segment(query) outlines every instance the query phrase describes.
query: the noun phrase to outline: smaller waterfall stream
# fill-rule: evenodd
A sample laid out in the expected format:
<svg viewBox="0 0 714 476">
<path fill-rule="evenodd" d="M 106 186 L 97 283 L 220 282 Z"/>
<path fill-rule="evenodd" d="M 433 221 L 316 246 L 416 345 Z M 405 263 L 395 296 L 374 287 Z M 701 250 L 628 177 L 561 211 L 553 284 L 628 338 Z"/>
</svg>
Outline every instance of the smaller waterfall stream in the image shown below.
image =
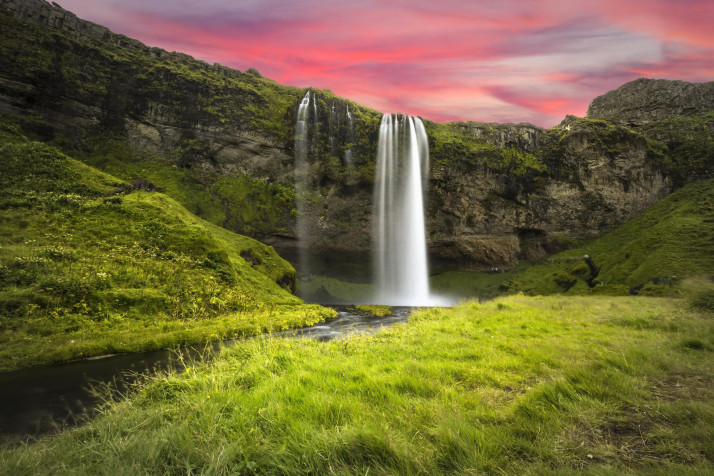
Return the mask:
<svg viewBox="0 0 714 476">
<path fill-rule="evenodd" d="M 310 115 L 310 106 L 312 102 L 314 113 L 313 120 L 317 123 L 317 113 L 313 91 L 308 91 L 299 105 L 296 126 L 294 149 L 295 155 L 295 167 L 294 171 L 295 177 L 296 206 L 298 214 L 296 230 L 298 245 L 298 268 L 301 273 L 309 274 L 309 259 L 308 255 L 309 243 L 305 215 L 307 211 L 305 196 L 307 189 L 307 183 L 309 167 L 308 159 L 310 144 L 309 137 Z"/>
<path fill-rule="evenodd" d="M 351 148 L 351 144 L 353 144 L 355 139 L 354 134 L 354 123 L 353 118 L 348 105 L 346 109 L 347 125 L 346 134 L 345 139 L 348 144 L 350 144 L 350 148 L 347 148 L 344 153 L 344 164 L 349 166 L 352 162 L 353 158 L 353 154 Z"/>
</svg>

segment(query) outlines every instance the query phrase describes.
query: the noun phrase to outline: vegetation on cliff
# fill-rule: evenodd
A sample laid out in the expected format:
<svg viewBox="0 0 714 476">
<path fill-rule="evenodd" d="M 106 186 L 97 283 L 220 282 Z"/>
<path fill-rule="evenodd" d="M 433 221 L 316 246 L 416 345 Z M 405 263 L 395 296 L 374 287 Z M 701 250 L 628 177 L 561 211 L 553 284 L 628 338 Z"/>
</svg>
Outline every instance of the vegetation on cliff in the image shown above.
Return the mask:
<svg viewBox="0 0 714 476">
<path fill-rule="evenodd" d="M 333 314 L 317 306 L 306 306 L 289 291 L 294 289 L 295 270 L 271 248 L 249 238 L 240 236 L 201 220 L 161 193 L 140 190 L 68 157 L 52 146 L 26 140 L 15 126 L 5 121 L 0 126 L 0 256 L 0 370 L 97 354 L 162 348 L 183 343 L 222 339 L 314 323 Z"/>
<path fill-rule="evenodd" d="M 101 107 L 101 127 L 117 129 L 125 115 L 142 116 L 149 102 L 154 102 L 182 126 L 195 127 L 201 124 L 222 124 L 225 132 L 238 126 L 241 130 L 257 130 L 285 141 L 292 141 L 292 133 L 282 115 L 299 99 L 300 89 L 283 86 L 263 77 L 234 71 L 230 74 L 185 55 L 168 53 L 155 48 L 133 48 L 135 41 L 121 36 L 113 43 L 100 36 L 77 37 L 70 32 L 34 22 L 22 22 L 3 9 L 0 13 L 0 52 L 5 73 L 37 86 L 25 99 L 31 101 L 36 113 L 41 108 L 51 108 L 67 96 L 86 105 Z M 75 142 L 83 139 L 80 130 L 75 130 L 72 138 Z M 98 132 L 94 127 L 84 133 Z"/>
<path fill-rule="evenodd" d="M 31 137 L 53 143 L 72 156 L 128 181 L 150 181 L 192 212 L 217 225 L 252 236 L 292 234 L 296 217 L 291 167 L 296 110 L 306 90 L 284 86 L 256 74 L 245 73 L 197 61 L 185 55 L 166 52 L 109 32 L 103 36 L 79 35 L 74 31 L 19 20 L 0 8 L 0 63 L 4 76 L 23 87 L 10 93 L 16 106 L 23 111 L 16 118 Z M 310 177 L 317 196 L 325 195 L 328 184 L 372 184 L 374 172 L 374 160 L 379 114 L 327 91 L 318 91 L 316 108 L 320 123 L 315 129 Z M 346 134 L 345 114 L 348 107 L 353 118 L 354 134 Z M 348 148 L 355 160 L 347 168 L 341 159 Z M 58 123 L 49 112 L 62 109 L 64 119 Z M 332 118 L 335 109 L 342 116 L 338 121 Z"/>
<path fill-rule="evenodd" d="M 640 128 L 643 134 L 665 145 L 660 161 L 661 165 L 677 187 L 702 178 L 714 176 L 714 111 L 702 115 L 673 117 L 649 123 Z"/>
<path fill-rule="evenodd" d="M 477 124 L 486 129 L 486 134 L 482 136 L 469 135 L 463 131 L 463 123 L 445 123 L 441 124 L 427 121 L 425 126 L 430 142 L 430 153 L 436 165 L 444 165 L 461 169 L 467 171 L 482 167 L 494 173 L 503 175 L 524 182 L 536 180 L 543 173 L 548 170 L 541 158 L 515 145 L 498 145 L 494 143 L 493 136 L 497 135 L 499 124 Z"/>
<path fill-rule="evenodd" d="M 83 162 L 100 169 L 130 183 L 151 184 L 199 217 L 230 230 L 238 230 L 251 235 L 259 235 L 271 232 L 287 233 L 296 215 L 293 188 L 263 179 L 253 178 L 245 173 L 225 174 L 210 168 L 202 168 L 198 163 L 193 167 L 173 158 L 167 158 L 145 151 L 137 151 L 131 148 L 127 141 L 113 134 L 104 134 L 96 138 L 90 152 L 77 154 Z M 180 156 L 188 148 L 192 148 L 191 157 L 202 152 L 195 151 L 200 147 L 194 143 L 187 143 L 176 153 Z"/>
<path fill-rule="evenodd" d="M 513 269 L 488 272 L 448 271 L 430 276 L 432 291 L 457 298 L 471 297 L 488 298 L 521 292 L 531 295 L 546 295 L 564 293 L 571 295 L 620 294 L 634 293 L 656 295 L 678 295 L 682 291 L 680 285 L 685 279 L 709 275 L 714 266 L 714 179 L 707 179 L 687 185 L 666 197 L 645 212 L 599 238 L 582 242 L 570 242 L 567 250 L 534 262 L 524 261 Z M 370 284 L 351 283 L 326 277 L 310 276 L 301 280 L 300 285 L 307 295 L 321 296 L 324 301 L 350 303 L 368 299 L 375 293 Z"/>
<path fill-rule="evenodd" d="M 146 379 L 127 400 L 109 401 L 99 417 L 82 427 L 0 453 L 0 474 L 30 474 L 51 469 L 59 473 L 78 473 L 327 474 L 710 474 L 714 469 L 714 416 L 711 354 L 714 349 L 714 321 L 709 314 L 688 310 L 682 303 L 661 298 L 565 297 L 532 298 L 517 295 L 482 304 L 471 302 L 450 310 L 432 309 L 414 313 L 408 322 L 370 336 L 356 336 L 342 341 L 318 342 L 312 340 L 257 338 L 237 343 L 209 364 L 197 363 L 185 371 Z"/>
<path fill-rule="evenodd" d="M 127 181 L 150 181 L 195 214 L 215 224 L 256 237 L 270 235 L 279 241 L 295 235 L 296 212 L 293 181 L 293 153 L 295 118 L 305 90 L 283 86 L 254 72 L 241 72 L 144 45 L 95 25 L 79 31 L 45 24 L 46 16 L 23 22 L 3 9 L 0 13 L 0 59 L 10 108 L 31 136 L 59 146 L 67 153 Z M 455 173 L 472 181 L 493 176 L 493 193 L 468 206 L 472 209 L 490 209 L 489 197 L 499 195 L 499 213 L 514 217 L 533 212 L 528 203 L 547 201 L 547 185 L 571 183 L 581 188 L 579 196 L 564 213 L 574 216 L 592 210 L 612 218 L 604 226 L 611 228 L 638 211 L 629 201 L 606 201 L 603 190 L 584 187 L 583 174 L 591 173 L 589 161 L 597 157 L 620 162 L 626 167 L 621 176 L 606 177 L 609 189 L 641 185 L 628 168 L 632 157 L 645 150 L 645 164 L 661 171 L 675 187 L 711 174 L 711 120 L 706 115 L 690 122 L 664 119 L 645 128 L 594 118 L 579 119 L 547 131 L 529 124 L 439 123 L 427 122 L 434 176 L 449 170 L 450 178 L 432 180 L 432 199 L 440 206 L 460 205 L 449 185 Z M 372 183 L 380 114 L 324 90 L 315 92 L 317 123 L 311 126 L 309 230 L 316 236 L 326 236 L 320 246 L 338 242 L 363 252 L 369 230 L 365 203 Z M 466 234 L 483 235 L 493 225 L 487 220 L 461 229 L 445 219 L 429 232 L 448 243 Z M 569 239 L 590 235 L 593 224 L 576 221 L 567 224 Z M 549 234 L 548 215 L 534 214 L 531 228 Z M 446 216 L 468 214 L 470 210 L 446 209 Z M 346 110 L 352 115 L 354 131 L 348 131 Z M 522 223 L 508 223 L 515 235 Z M 343 155 L 350 149 L 353 159 L 348 164 Z M 659 190 L 652 190 L 648 200 L 659 198 Z M 577 147 L 579 141 L 588 145 L 583 154 Z M 483 217 L 464 217 L 466 223 Z"/>
</svg>

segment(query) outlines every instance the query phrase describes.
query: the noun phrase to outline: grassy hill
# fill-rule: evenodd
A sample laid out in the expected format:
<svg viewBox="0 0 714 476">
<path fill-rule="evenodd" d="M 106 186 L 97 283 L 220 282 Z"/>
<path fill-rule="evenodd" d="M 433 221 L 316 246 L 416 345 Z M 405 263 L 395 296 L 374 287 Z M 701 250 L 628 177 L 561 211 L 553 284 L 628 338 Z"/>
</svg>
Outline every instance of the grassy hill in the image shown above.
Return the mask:
<svg viewBox="0 0 714 476">
<path fill-rule="evenodd" d="M 162 193 L 140 190 L 68 157 L 52 146 L 27 140 L 14 125 L 4 120 L 0 125 L 0 339 L 0 370 L 97 354 L 152 349 L 188 342 L 221 339 L 317 322 L 332 312 L 317 306 L 306 306 L 290 292 L 294 287 L 295 270 L 269 247 L 201 220 Z"/>
</svg>

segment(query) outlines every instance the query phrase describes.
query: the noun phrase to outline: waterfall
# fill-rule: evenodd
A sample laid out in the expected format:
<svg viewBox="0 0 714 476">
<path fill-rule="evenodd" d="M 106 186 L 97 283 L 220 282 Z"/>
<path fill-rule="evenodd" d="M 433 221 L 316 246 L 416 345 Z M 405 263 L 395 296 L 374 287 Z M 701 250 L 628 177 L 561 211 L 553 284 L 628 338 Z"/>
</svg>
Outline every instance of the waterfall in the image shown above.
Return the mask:
<svg viewBox="0 0 714 476">
<path fill-rule="evenodd" d="M 339 116 L 337 111 L 335 101 L 332 101 L 330 109 L 329 122 L 328 121 L 329 129 L 328 143 L 330 150 L 330 154 L 333 156 L 339 156 L 338 149 L 338 142 L 336 138 L 337 134 L 339 130 L 340 126 Z"/>
<path fill-rule="evenodd" d="M 351 146 L 344 151 L 344 164 L 348 165 L 352 163 L 352 154 L 351 145 L 354 143 L 354 123 L 352 115 L 349 109 L 348 105 L 346 111 L 347 123 L 347 127 L 345 141 Z"/>
<path fill-rule="evenodd" d="M 397 305 L 427 305 L 433 302 L 429 291 L 424 212 L 424 191 L 428 181 L 429 155 L 427 137 L 422 121 L 418 118 L 390 114 L 383 116 L 379 131 L 376 179 L 374 195 L 373 230 L 374 244 L 373 248 L 377 295 L 374 300 L 380 304 Z"/>
<path fill-rule="evenodd" d="M 314 116 L 315 137 L 319 136 L 318 135 L 318 116 L 317 103 L 314 92 L 310 92 L 311 96 L 312 105 Z"/>
<path fill-rule="evenodd" d="M 298 243 L 298 272 L 304 274 L 309 274 L 309 245 L 308 226 L 306 216 L 307 209 L 306 204 L 306 195 L 309 166 L 308 160 L 309 146 L 309 137 L 310 105 L 311 101 L 315 106 L 314 93 L 308 91 L 299 105 L 296 126 L 294 149 L 295 157 L 295 167 L 294 172 L 295 183 L 296 205 L 298 213 L 296 231 Z M 317 120 L 317 112 L 315 107 L 314 112 L 315 123 Z"/>
</svg>

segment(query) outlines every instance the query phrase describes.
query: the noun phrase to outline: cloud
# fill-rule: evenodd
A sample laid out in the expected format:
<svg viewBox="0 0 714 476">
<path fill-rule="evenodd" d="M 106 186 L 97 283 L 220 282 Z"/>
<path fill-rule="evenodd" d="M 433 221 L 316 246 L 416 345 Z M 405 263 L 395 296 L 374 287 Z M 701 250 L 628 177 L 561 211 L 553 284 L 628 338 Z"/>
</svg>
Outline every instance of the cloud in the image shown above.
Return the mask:
<svg viewBox="0 0 714 476">
<path fill-rule="evenodd" d="M 199 3 L 184 1 L 109 0 L 102 2 L 63 0 L 62 5 L 79 15 L 151 45 L 187 53 L 210 62 L 217 62 L 243 70 L 254 66 L 265 75 L 287 85 L 321 87 L 385 112 L 402 111 L 435 120 L 531 121 L 546 127 L 557 123 L 566 114 L 584 114 L 590 99 L 641 75 L 700 81 L 714 79 L 714 41 L 712 9 L 705 0 L 668 1 L 664 0 L 585 0 L 579 1 L 545 0 L 537 3 L 520 0 L 482 1 L 434 0 L 373 0 L 284 2 L 277 0 L 210 0 Z"/>
</svg>

